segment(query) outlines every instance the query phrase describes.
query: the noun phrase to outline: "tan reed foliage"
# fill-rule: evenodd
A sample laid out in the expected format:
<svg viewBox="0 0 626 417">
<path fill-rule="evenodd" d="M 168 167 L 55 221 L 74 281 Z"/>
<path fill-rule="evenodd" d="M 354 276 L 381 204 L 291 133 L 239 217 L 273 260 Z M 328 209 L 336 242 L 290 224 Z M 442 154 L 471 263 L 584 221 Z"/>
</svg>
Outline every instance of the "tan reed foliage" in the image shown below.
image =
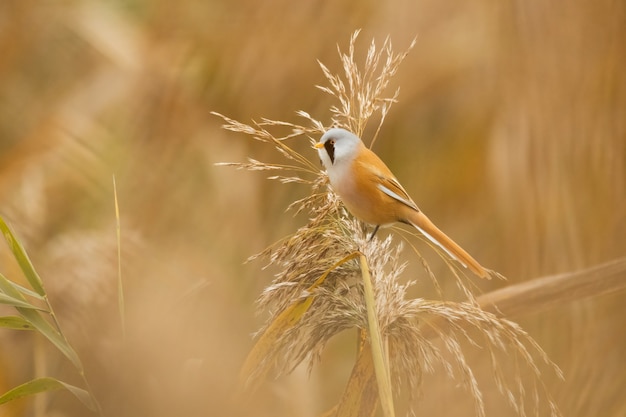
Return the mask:
<svg viewBox="0 0 626 417">
<path fill-rule="evenodd" d="M 472 292 L 471 282 L 456 265 L 449 261 L 450 269 L 467 298 L 461 302 L 407 297 L 407 290 L 415 281 L 402 282 L 401 276 L 406 265 L 399 260 L 406 240 L 437 286 L 437 280 L 409 238 L 377 237 L 370 241 L 365 227 L 346 212 L 337 196 L 328 186 L 327 175 L 287 143 L 307 137 L 312 145 L 327 126 L 304 111 L 298 111 L 310 126 L 264 119 L 260 123 L 244 124 L 217 113 L 226 122 L 225 129 L 244 134 L 275 148 L 286 160 L 286 164 L 273 164 L 250 159 L 246 162 L 221 164 L 244 169 L 276 172 L 270 178 L 285 183 L 299 183 L 311 187 L 310 195 L 291 204 L 289 210 L 308 213 L 307 224 L 251 259 L 264 258 L 279 272 L 258 299 L 259 310 L 269 313 L 266 323 L 257 333 L 257 341 L 242 369 L 242 384 L 245 390 L 254 390 L 267 374 L 280 377 L 304 362 L 311 368 L 318 360 L 330 340 L 345 329 L 358 329 L 360 337 L 367 338 L 368 322 L 361 269 L 355 253 L 362 253 L 367 260 L 374 287 L 377 318 L 387 351 L 394 397 L 408 396 L 411 410 L 419 408 L 418 396 L 424 375 L 442 371 L 466 389 L 474 399 L 474 414 L 485 416 L 485 404 L 482 392 L 466 352 L 467 347 L 480 347 L 491 359 L 494 381 L 500 393 L 506 397 L 512 409 L 520 416 L 543 413 L 547 409 L 552 416 L 561 414 L 540 380 L 542 368 L 546 367 L 560 375 L 560 371 L 531 337 L 516 323 L 481 309 Z M 390 107 L 397 100 L 397 89 L 389 98 L 384 92 L 407 52 L 395 54 L 388 38 L 378 50 L 374 41 L 369 46 L 364 64 L 359 65 L 355 57 L 357 31 L 349 41 L 348 54 L 339 51 L 344 75 L 336 75 L 319 62 L 330 86 L 317 86 L 339 102 L 331 107 L 330 125 L 344 127 L 361 135 L 373 115 L 381 116 L 376 135 Z M 362 393 L 375 391 L 367 339 L 363 341 L 347 387 L 338 405 L 323 415 L 374 415 L 378 402 L 363 398 Z M 290 127 L 291 133 L 276 138 L 269 130 Z M 516 369 L 511 375 L 505 369 Z"/>
</svg>

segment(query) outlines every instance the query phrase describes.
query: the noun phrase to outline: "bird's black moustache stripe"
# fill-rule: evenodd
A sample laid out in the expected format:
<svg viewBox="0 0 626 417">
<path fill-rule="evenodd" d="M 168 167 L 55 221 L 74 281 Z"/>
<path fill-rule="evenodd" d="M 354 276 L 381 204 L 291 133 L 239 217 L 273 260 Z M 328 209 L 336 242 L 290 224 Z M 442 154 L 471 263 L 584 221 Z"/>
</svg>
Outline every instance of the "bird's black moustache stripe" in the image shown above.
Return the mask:
<svg viewBox="0 0 626 417">
<path fill-rule="evenodd" d="M 332 163 L 334 164 L 334 154 L 335 150 L 334 145 L 335 141 L 333 140 L 328 140 L 324 143 L 324 147 L 327 152 Z"/>
</svg>

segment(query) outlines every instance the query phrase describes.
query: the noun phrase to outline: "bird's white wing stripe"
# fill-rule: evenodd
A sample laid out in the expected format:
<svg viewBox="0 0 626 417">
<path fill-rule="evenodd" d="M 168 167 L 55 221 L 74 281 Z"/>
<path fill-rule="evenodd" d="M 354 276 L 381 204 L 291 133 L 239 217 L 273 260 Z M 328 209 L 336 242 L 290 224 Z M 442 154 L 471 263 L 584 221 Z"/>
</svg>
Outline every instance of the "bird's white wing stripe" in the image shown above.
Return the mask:
<svg viewBox="0 0 626 417">
<path fill-rule="evenodd" d="M 377 184 L 377 186 L 382 192 L 395 199 L 413 209 L 418 210 L 418 209 L 413 202 L 402 197 L 388 188 L 381 184 Z"/>
</svg>

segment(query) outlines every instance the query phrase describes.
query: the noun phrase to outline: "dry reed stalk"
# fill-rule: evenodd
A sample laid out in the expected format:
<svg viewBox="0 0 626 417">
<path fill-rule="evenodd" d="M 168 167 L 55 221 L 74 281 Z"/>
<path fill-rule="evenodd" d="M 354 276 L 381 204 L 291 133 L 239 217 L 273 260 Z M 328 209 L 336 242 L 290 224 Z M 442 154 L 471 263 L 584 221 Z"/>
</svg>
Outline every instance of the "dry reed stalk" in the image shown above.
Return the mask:
<svg viewBox="0 0 626 417">
<path fill-rule="evenodd" d="M 626 273 L 626 258 L 620 258 L 582 270 L 539 278 L 503 288 L 480 296 L 477 300 L 482 309 L 506 317 L 516 316 L 531 312 L 536 312 L 554 306 L 560 305 L 584 298 L 588 298 L 623 290 L 626 286 L 626 281 L 623 277 Z"/>
<path fill-rule="evenodd" d="M 399 278 L 405 266 L 398 261 L 404 244 L 390 236 L 384 239 L 376 238 L 369 242 L 362 224 L 347 214 L 335 193 L 327 186 L 327 175 L 286 143 L 306 136 L 312 145 L 326 129 L 325 125 L 302 110 L 298 115 L 310 122 L 308 127 L 287 122 L 266 120 L 248 125 L 216 113 L 226 122 L 225 129 L 244 134 L 274 147 L 287 161 L 285 165 L 271 164 L 250 159 L 246 162 L 222 164 L 244 169 L 277 172 L 271 179 L 308 185 L 312 188 L 309 196 L 290 205 L 289 209 L 309 214 L 310 222 L 290 236 L 251 259 L 264 258 L 279 271 L 258 299 L 259 309 L 269 312 L 269 318 L 257 335 L 257 343 L 248 357 L 241 374 L 244 388 L 253 389 L 269 373 L 278 376 L 288 373 L 305 360 L 311 367 L 318 361 L 329 340 L 345 329 L 357 329 L 364 336 L 350 380 L 338 405 L 323 415 L 328 416 L 374 415 L 378 402 L 363 398 L 362 392 L 378 393 L 381 385 L 374 384 L 375 364 L 371 359 L 372 345 L 362 273 L 356 254 L 362 254 L 367 263 L 373 286 L 376 319 L 388 354 L 392 388 L 395 397 L 407 392 L 412 407 L 416 407 L 423 373 L 434 373 L 438 366 L 470 393 L 474 400 L 476 416 L 485 416 L 483 395 L 464 351 L 464 345 L 481 346 L 491 357 L 495 385 L 518 415 L 527 416 L 526 401 L 530 399 L 535 414 L 547 407 L 552 417 L 560 413 L 541 383 L 540 361 L 560 375 L 560 372 L 533 339 L 516 324 L 481 309 L 465 276 L 451 263 L 451 271 L 468 299 L 464 302 L 455 302 L 407 298 L 407 290 L 414 282 L 402 283 Z M 319 63 L 330 85 L 318 87 L 338 101 L 340 105 L 331 107 L 331 125 L 344 127 L 360 135 L 373 114 L 381 114 L 378 131 L 399 91 L 388 97 L 384 96 L 385 90 L 406 53 L 395 54 L 388 38 L 379 50 L 372 41 L 362 67 L 355 62 L 354 52 L 358 31 L 351 38 L 347 55 L 339 49 L 344 75 L 334 75 L 323 63 Z M 514 375 L 505 375 L 497 354 L 529 369 L 531 377 L 524 378 L 518 366 Z M 290 135 L 275 138 L 268 128 L 291 128 Z M 438 288 L 437 280 L 421 257 L 429 275 Z M 433 334 L 437 336 L 438 344 L 430 339 Z M 407 240 L 417 255 L 419 251 Z"/>
</svg>

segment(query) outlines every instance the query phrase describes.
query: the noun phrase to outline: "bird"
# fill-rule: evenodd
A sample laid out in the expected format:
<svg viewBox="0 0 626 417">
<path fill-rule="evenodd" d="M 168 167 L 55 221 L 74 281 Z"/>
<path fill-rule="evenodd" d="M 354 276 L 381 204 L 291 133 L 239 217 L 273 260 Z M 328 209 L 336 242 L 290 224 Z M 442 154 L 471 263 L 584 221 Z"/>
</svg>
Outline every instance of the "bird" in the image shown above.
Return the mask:
<svg viewBox="0 0 626 417">
<path fill-rule="evenodd" d="M 326 131 L 318 142 L 313 145 L 317 150 L 322 164 L 325 168 L 332 188 L 340 198 L 347 210 L 358 219 L 375 227 L 369 239 L 370 241 L 381 226 L 387 226 L 397 223 L 403 223 L 414 227 L 433 243 L 443 249 L 448 255 L 481 278 L 489 278 L 487 270 L 462 248 L 437 227 L 418 207 L 387 166 L 374 152 L 367 148 L 359 137 L 346 129 L 334 127 Z"/>
</svg>

